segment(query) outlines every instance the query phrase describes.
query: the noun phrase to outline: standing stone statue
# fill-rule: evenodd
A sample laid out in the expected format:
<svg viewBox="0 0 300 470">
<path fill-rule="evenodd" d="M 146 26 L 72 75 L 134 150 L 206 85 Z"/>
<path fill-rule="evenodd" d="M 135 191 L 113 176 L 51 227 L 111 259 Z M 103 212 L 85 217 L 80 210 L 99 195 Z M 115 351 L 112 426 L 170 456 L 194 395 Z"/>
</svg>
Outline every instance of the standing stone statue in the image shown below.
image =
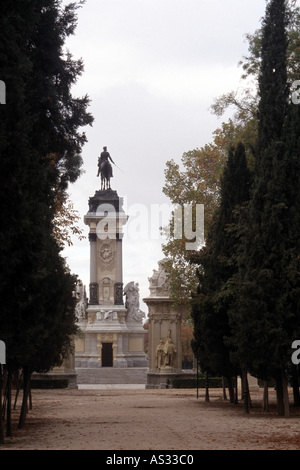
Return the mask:
<svg viewBox="0 0 300 470">
<path fill-rule="evenodd" d="M 164 347 L 163 340 L 160 340 L 160 342 L 157 347 L 156 350 L 156 361 L 157 361 L 156 365 L 159 370 L 164 364 Z"/>
<path fill-rule="evenodd" d="M 134 282 L 135 281 L 131 281 L 125 286 L 124 290 L 124 294 L 126 297 L 125 307 L 127 310 L 127 316 L 128 320 L 129 318 L 134 320 L 138 322 L 142 322 L 142 321 L 145 317 L 145 313 L 140 310 L 139 307 L 139 284 Z"/>
<path fill-rule="evenodd" d="M 114 164 L 115 164 L 108 151 L 107 152 L 107 147 L 105 146 L 98 159 L 98 171 L 97 176 L 99 176 L 100 174 L 101 180 L 101 190 L 110 189 L 110 180 L 113 175 L 112 167 L 110 161 Z"/>
<path fill-rule="evenodd" d="M 164 266 L 166 262 L 166 258 L 158 262 L 159 269 L 157 270 L 153 270 L 153 272 L 152 277 L 148 278 L 149 282 L 149 286 L 151 295 L 158 296 L 169 296 L 170 292 L 170 288 L 168 276 L 165 270 Z"/>
<path fill-rule="evenodd" d="M 169 337 L 168 337 L 164 346 L 164 367 L 173 367 L 174 363 L 174 356 L 176 352 L 176 350 L 175 346 L 172 342 L 171 338 Z"/>
<path fill-rule="evenodd" d="M 77 303 L 76 302 L 75 312 L 76 316 L 79 320 L 84 318 L 86 317 L 87 301 L 85 287 L 80 279 L 77 282 L 75 291 L 76 295 Z"/>
<path fill-rule="evenodd" d="M 167 337 L 163 340 L 164 339 L 160 339 L 160 341 L 156 349 L 156 355 L 155 353 L 156 361 L 156 366 L 158 369 L 169 368 L 169 369 L 174 367 L 174 357 L 177 351 L 175 346 L 172 341 L 171 336 L 171 331 L 169 330 Z"/>
</svg>

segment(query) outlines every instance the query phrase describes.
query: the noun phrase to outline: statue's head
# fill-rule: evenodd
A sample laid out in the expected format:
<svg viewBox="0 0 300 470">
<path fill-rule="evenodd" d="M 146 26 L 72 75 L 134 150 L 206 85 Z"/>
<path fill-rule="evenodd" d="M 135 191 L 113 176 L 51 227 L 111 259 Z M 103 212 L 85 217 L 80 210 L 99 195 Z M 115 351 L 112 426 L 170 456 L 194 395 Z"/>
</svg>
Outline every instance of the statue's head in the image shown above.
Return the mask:
<svg viewBox="0 0 300 470">
<path fill-rule="evenodd" d="M 104 145 L 103 150 L 106 151 L 107 149 L 106 145 L 105 147 Z"/>
</svg>

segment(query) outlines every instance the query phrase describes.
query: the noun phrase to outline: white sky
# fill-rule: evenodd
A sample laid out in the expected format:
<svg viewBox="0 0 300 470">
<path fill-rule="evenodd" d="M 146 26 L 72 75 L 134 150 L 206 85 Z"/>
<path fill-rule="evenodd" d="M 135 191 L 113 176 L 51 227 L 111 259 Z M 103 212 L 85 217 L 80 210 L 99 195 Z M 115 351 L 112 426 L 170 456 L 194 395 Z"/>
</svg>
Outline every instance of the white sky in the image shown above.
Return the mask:
<svg viewBox="0 0 300 470">
<path fill-rule="evenodd" d="M 81 226 L 87 238 L 79 243 L 74 237 L 74 246 L 65 249 L 64 254 L 72 271 L 82 279 L 88 291 L 89 281 L 89 253 L 88 228 L 82 221 L 88 209 L 88 199 L 101 187 L 97 176 L 97 157 L 105 144 L 119 169 L 114 166 L 114 176 L 111 182 L 112 189 L 125 198 L 128 211 L 134 209 L 134 204 L 141 204 L 149 215 L 149 232 L 146 238 L 144 226 L 141 240 L 136 236 L 125 237 L 123 244 L 123 275 L 124 285 L 131 281 L 139 282 L 141 299 L 149 295 L 148 280 L 162 256 L 158 227 L 157 235 L 153 234 L 155 221 L 150 218 L 151 204 L 171 204 L 162 192 L 166 162 L 172 158 L 179 164 L 184 152 L 201 147 L 212 141 L 212 133 L 222 122 L 210 113 L 209 108 L 215 98 L 240 86 L 241 70 L 237 64 L 247 52 L 246 33 L 252 33 L 260 27 L 266 4 L 265 0 L 89 0 L 78 12 L 78 26 L 74 36 L 67 41 L 67 47 L 76 59 L 82 57 L 86 68 L 73 91 L 74 96 L 90 95 L 91 103 L 89 110 L 95 118 L 93 126 L 85 128 L 88 141 L 83 150 L 84 174 L 70 189 L 70 196 L 82 218 Z M 129 220 L 134 228 L 140 222 L 132 215 Z M 147 313 L 145 304 L 141 303 L 141 309 Z"/>
</svg>

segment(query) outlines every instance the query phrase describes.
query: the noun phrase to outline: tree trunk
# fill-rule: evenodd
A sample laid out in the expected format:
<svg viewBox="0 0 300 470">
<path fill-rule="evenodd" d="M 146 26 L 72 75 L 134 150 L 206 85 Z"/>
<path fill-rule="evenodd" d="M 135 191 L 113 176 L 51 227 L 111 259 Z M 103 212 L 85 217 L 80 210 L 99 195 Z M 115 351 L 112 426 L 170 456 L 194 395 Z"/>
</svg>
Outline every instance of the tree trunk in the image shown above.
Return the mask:
<svg viewBox="0 0 300 470">
<path fill-rule="evenodd" d="M 209 385 L 208 376 L 208 372 L 206 372 L 206 377 L 205 390 L 206 388 L 205 397 L 205 402 L 209 402 L 210 401 L 209 398 Z"/>
<path fill-rule="evenodd" d="M 238 382 L 237 377 L 236 375 L 233 379 L 234 383 L 234 404 L 238 404 Z"/>
<path fill-rule="evenodd" d="M 245 414 L 249 414 L 250 403 L 249 402 L 249 391 L 247 375 L 247 371 L 248 370 L 244 369 L 242 371 L 242 387 L 243 405 L 243 409 Z"/>
<path fill-rule="evenodd" d="M 12 375 L 12 371 L 10 366 L 7 366 L 7 385 L 6 389 L 7 399 L 7 413 L 6 430 L 6 434 L 7 438 L 12 436 L 11 417 L 11 391 Z"/>
<path fill-rule="evenodd" d="M 276 382 L 277 402 L 277 407 L 278 415 L 281 416 L 289 417 L 289 406 L 288 387 L 288 383 L 286 375 L 283 370 L 276 378 Z"/>
<path fill-rule="evenodd" d="M 22 377 L 23 372 L 18 370 L 17 369 L 16 376 L 16 391 L 14 405 L 14 411 L 16 408 L 16 406 L 22 382 Z"/>
<path fill-rule="evenodd" d="M 276 376 L 275 381 L 276 379 L 276 387 L 277 405 L 277 412 L 279 416 L 283 416 L 284 414 L 283 396 L 282 377 L 280 376 Z"/>
<path fill-rule="evenodd" d="M 225 380 L 224 376 L 222 376 L 222 380 L 223 396 L 223 400 L 226 401 L 227 399 L 226 391 Z"/>
<path fill-rule="evenodd" d="M 31 385 L 31 381 L 29 381 L 29 389 L 28 393 L 29 399 L 29 410 L 32 410 L 32 398 Z"/>
<path fill-rule="evenodd" d="M 3 383 L 2 366 L 0 362 L 0 445 L 3 445 L 4 443 L 4 438 L 3 425 L 2 406 L 2 395 Z"/>
<path fill-rule="evenodd" d="M 290 415 L 289 404 L 288 385 L 288 380 L 286 375 L 284 371 L 282 373 L 283 397 L 284 413 L 284 415 L 287 419 Z"/>
<path fill-rule="evenodd" d="M 232 377 L 227 377 L 228 387 L 229 395 L 230 399 L 230 403 L 234 403 L 234 392 L 233 381 Z"/>
<path fill-rule="evenodd" d="M 264 386 L 263 401 L 263 405 L 262 407 L 263 411 L 269 412 L 269 403 L 268 386 L 268 381 L 264 381 Z"/>
<path fill-rule="evenodd" d="M 286 375 L 284 371 L 282 371 L 276 378 L 277 403 L 278 415 L 281 416 L 289 417 L 289 406 L 288 387 L 288 383 Z"/>
<path fill-rule="evenodd" d="M 26 416 L 28 407 L 28 399 L 30 387 L 30 371 L 28 366 L 23 367 L 23 397 L 20 416 L 19 421 L 18 427 L 19 429 L 23 427 L 25 423 Z"/>
</svg>

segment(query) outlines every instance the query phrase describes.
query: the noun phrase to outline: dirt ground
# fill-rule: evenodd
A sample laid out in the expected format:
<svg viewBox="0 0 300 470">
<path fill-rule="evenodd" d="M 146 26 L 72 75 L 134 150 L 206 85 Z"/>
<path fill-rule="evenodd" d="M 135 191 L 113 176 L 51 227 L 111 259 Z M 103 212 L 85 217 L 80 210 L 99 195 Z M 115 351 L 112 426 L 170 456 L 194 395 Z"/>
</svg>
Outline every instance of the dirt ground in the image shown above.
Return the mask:
<svg viewBox="0 0 300 470">
<path fill-rule="evenodd" d="M 16 429 L 20 406 L 19 399 L 13 418 L 13 437 L 6 437 L 2 450 L 161 450 L 165 451 L 194 450 L 300 450 L 300 437 L 299 430 L 300 410 L 291 406 L 291 418 L 277 417 L 275 410 L 275 392 L 270 390 L 271 410 L 267 413 L 261 410 L 262 391 L 251 393 L 252 407 L 249 415 L 244 415 L 242 404 L 234 405 L 222 399 L 222 390 L 216 389 L 210 391 L 210 403 L 205 402 L 203 390 L 199 390 L 199 398 L 194 390 L 180 390 L 176 389 L 160 390 L 98 390 L 32 390 L 33 409 L 28 412 L 25 428 L 20 430 Z"/>
</svg>

